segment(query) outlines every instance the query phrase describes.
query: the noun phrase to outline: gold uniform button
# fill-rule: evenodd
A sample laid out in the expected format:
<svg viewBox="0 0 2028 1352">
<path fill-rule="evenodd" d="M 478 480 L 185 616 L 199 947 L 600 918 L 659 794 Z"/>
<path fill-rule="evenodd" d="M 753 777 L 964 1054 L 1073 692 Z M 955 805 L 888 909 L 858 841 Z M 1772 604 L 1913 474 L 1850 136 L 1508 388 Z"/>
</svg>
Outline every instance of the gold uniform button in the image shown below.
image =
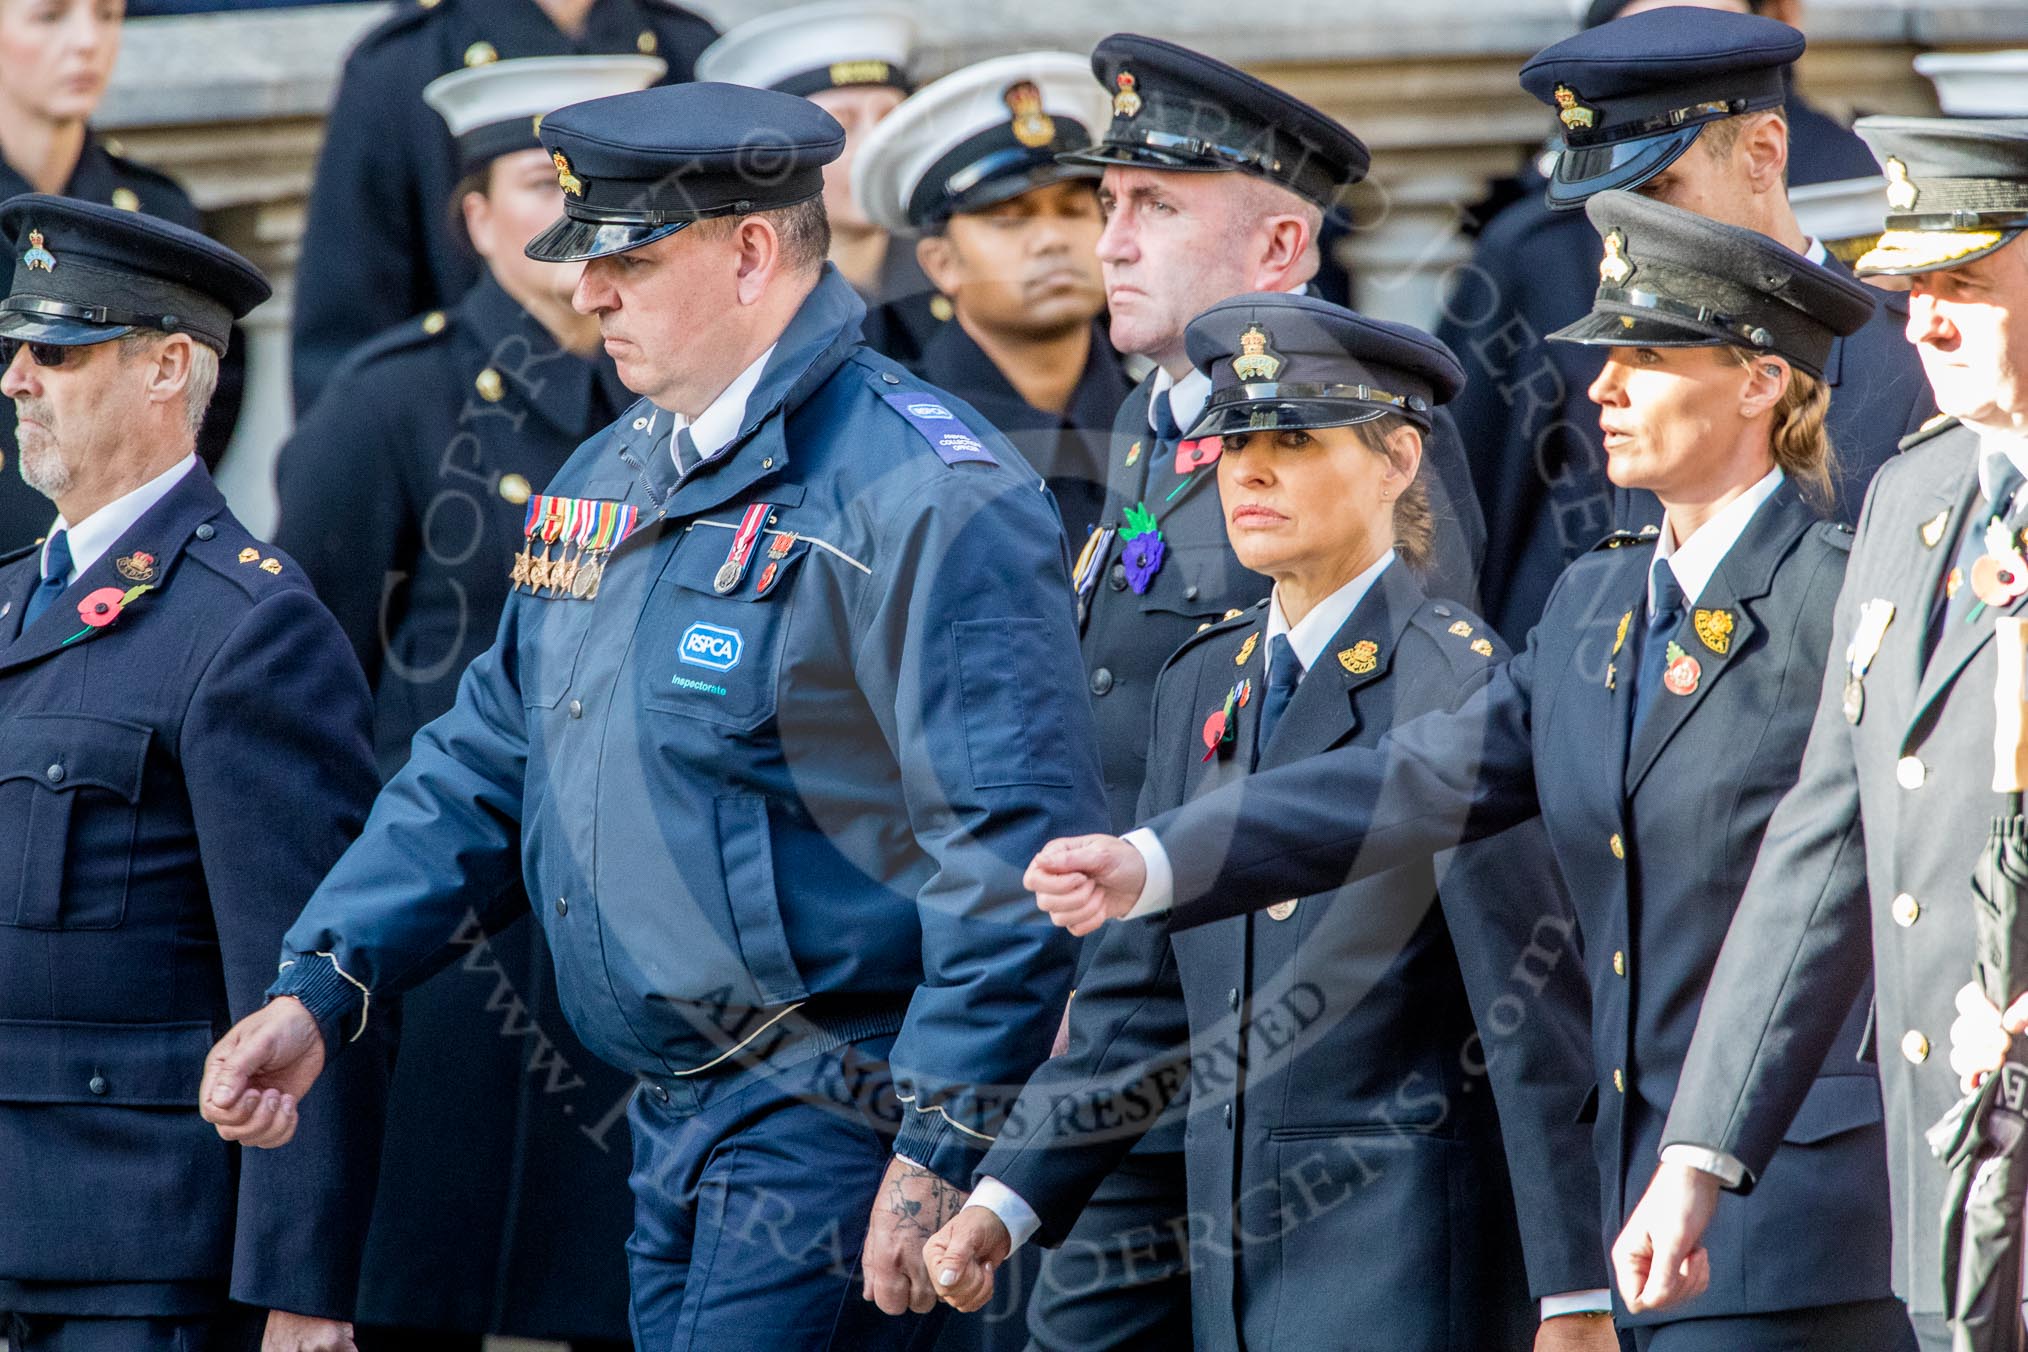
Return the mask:
<svg viewBox="0 0 2028 1352">
<path fill-rule="evenodd" d="M 637 49 L 640 54 L 647 55 L 654 55 L 658 49 L 658 39 L 653 30 L 643 30 L 637 37 Z"/>
<path fill-rule="evenodd" d="M 1622 838 L 1618 833 L 1614 833 L 1609 838 L 1608 846 L 1611 853 L 1615 859 L 1624 860 L 1625 856 L 1624 846 Z"/>
<path fill-rule="evenodd" d="M 422 9 L 426 11 L 435 9 L 441 2 L 441 0 L 419 0 L 419 4 Z"/>
<path fill-rule="evenodd" d="M 1266 910 L 1269 917 L 1277 922 L 1286 921 L 1294 915 L 1297 909 L 1297 900 L 1288 900 L 1268 906 Z"/>
<path fill-rule="evenodd" d="M 1927 770 L 1923 762 L 1917 756 L 1909 756 L 1899 759 L 1896 768 L 1896 781 L 1903 789 L 1912 791 L 1921 787 L 1926 780 Z"/>
<path fill-rule="evenodd" d="M 522 505 L 528 502 L 532 494 L 532 487 L 529 481 L 522 475 L 510 472 L 502 475 L 497 489 L 502 499 L 513 505 Z"/>
<path fill-rule="evenodd" d="M 1616 976 L 1624 977 L 1626 973 L 1626 964 L 1623 950 L 1615 950 L 1612 959 L 1613 970 Z"/>
<path fill-rule="evenodd" d="M 504 395 L 504 382 L 497 370 L 489 367 L 480 372 L 475 380 L 475 387 L 480 396 L 489 402 L 498 402 Z"/>
<path fill-rule="evenodd" d="M 1901 1052 L 1905 1059 L 1914 1064 L 1921 1064 L 1926 1060 L 1930 1052 L 1930 1043 L 1923 1034 L 1915 1030 L 1909 1030 L 1901 1039 Z"/>
<path fill-rule="evenodd" d="M 111 195 L 111 204 L 118 209 L 126 211 L 137 211 L 140 206 L 140 200 L 137 194 L 129 188 L 121 187 L 115 189 Z"/>
<path fill-rule="evenodd" d="M 947 296 L 937 295 L 930 300 L 929 309 L 933 318 L 940 322 L 948 322 L 954 315 L 954 306 Z"/>
<path fill-rule="evenodd" d="M 1617 1092 L 1624 1094 L 1625 1090 L 1625 1080 L 1623 1070 L 1616 1067 L 1613 1073 L 1613 1086 Z"/>
<path fill-rule="evenodd" d="M 491 64 L 498 61 L 499 55 L 496 48 L 491 44 L 482 40 L 472 44 L 464 51 L 463 60 L 465 67 L 477 67 Z"/>
<path fill-rule="evenodd" d="M 434 310 L 425 315 L 421 322 L 422 331 L 428 335 L 436 335 L 443 331 L 447 323 L 447 318 L 444 312 L 440 310 Z"/>
<path fill-rule="evenodd" d="M 1921 908 L 1915 898 L 1905 892 L 1896 896 L 1892 902 L 1891 913 L 1895 923 L 1904 928 L 1911 927 L 1920 916 Z"/>
</svg>

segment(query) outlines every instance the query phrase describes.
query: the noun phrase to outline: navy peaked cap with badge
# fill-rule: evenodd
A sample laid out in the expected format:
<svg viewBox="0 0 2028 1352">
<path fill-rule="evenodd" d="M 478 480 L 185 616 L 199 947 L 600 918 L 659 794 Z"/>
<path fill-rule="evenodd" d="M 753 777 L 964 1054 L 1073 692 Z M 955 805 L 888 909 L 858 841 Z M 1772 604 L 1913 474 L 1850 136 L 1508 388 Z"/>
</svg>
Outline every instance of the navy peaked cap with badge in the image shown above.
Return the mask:
<svg viewBox="0 0 2028 1352">
<path fill-rule="evenodd" d="M 712 43 L 698 58 L 694 77 L 701 81 L 728 82 L 805 97 L 838 88 L 891 87 L 907 93 L 912 87 L 909 71 L 918 43 L 916 20 L 905 6 L 857 0 L 824 0 L 780 10 L 738 24 Z"/>
<path fill-rule="evenodd" d="M 16 258 L 10 293 L 0 304 L 0 339 L 64 346 L 91 345 L 115 339 L 135 329 L 184 332 L 223 354 L 234 322 L 271 296 L 269 281 L 249 260 L 198 233 L 146 214 L 90 202 L 42 194 L 20 194 L 0 204 L 0 232 Z"/>
<path fill-rule="evenodd" d="M 1550 336 L 1552 341 L 1607 347 L 1682 347 L 1737 346 L 1777 355 L 1820 379 L 1836 338 L 1856 333 L 1874 315 L 1874 290 L 1815 262 L 1767 237 L 1622 190 L 1596 194 L 1586 205 L 1587 215 L 1605 242 L 1599 285 L 1590 314 Z"/>
<path fill-rule="evenodd" d="M 1271 85 L 1215 59 L 1162 39 L 1120 32 L 1101 40 L 1092 53 L 1091 67 L 1112 100 L 1112 121 L 1097 146 L 1063 155 L 1066 162 L 1194 172 L 1241 171 L 1268 179 L 1319 205 L 1329 207 L 1343 188 L 1364 178 L 1371 160 L 1366 146 L 1338 121 Z"/>
<path fill-rule="evenodd" d="M 1211 307 L 1188 325 L 1185 342 L 1191 361 L 1211 378 L 1211 390 L 1203 413 L 1188 435 L 1194 438 L 1267 429 L 1300 429 L 1353 425 L 1395 413 L 1429 432 L 1435 406 L 1448 402 L 1464 385 L 1465 373 L 1449 347 L 1410 325 L 1371 318 L 1316 297 L 1277 291 L 1240 295 Z"/>
<path fill-rule="evenodd" d="M 665 238 L 702 219 L 781 208 L 821 196 L 824 167 L 843 152 L 845 132 L 834 118 L 806 98 L 736 85 L 692 82 L 611 96 L 569 106 L 544 118 L 540 140 L 555 162 L 565 201 L 565 216 L 530 240 L 524 252 L 532 259 L 554 262 L 578 261 L 627 251 Z"/>
<path fill-rule="evenodd" d="M 1875 247 L 1855 264 L 1860 275 L 1913 275 L 1956 266 L 1991 253 L 2028 229 L 2028 118 L 1926 118 L 1878 116 L 1859 119 L 1854 128 L 1881 162 L 1887 181 L 1887 228 Z"/>
<path fill-rule="evenodd" d="M 664 77 L 668 63 L 655 56 L 616 54 L 518 58 L 459 69 L 433 80 L 422 91 L 424 101 L 443 118 L 457 145 L 460 172 L 469 174 L 505 154 L 541 147 L 539 132 L 544 117 L 558 108 L 606 96 L 643 89 Z"/>
<path fill-rule="evenodd" d="M 1563 147 L 1548 185 L 1548 202 L 1553 208 L 1572 209 L 1596 191 L 1636 187 L 1675 162 L 1710 122 L 1785 105 L 1785 70 L 1805 51 L 1804 35 L 1788 25 L 1752 15 L 1676 4 L 1604 23 L 1546 48 L 1523 66 L 1520 79 L 1527 92 L 1558 111 Z"/>
</svg>

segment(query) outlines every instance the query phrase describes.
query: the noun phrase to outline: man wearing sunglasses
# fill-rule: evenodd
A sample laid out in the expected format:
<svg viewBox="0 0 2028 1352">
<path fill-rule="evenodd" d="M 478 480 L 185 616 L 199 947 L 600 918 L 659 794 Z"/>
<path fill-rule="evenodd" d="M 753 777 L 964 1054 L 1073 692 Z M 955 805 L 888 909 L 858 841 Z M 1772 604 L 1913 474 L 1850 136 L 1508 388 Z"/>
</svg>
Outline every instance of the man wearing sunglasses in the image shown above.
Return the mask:
<svg viewBox="0 0 2028 1352">
<path fill-rule="evenodd" d="M 361 823 L 376 782 L 367 734 L 370 696 L 347 642 L 292 560 L 260 545 L 230 514 L 194 449 L 232 323 L 270 295 L 266 279 L 241 257 L 182 227 L 107 205 L 27 193 L 0 205 L 0 232 L 14 261 L 11 292 L 0 304 L 0 387 L 19 413 L 20 475 L 55 506 L 47 538 L 0 558 L 0 967 L 0 1331 L 14 1352 L 150 1352 L 175 1348 L 324 1352 L 353 1348 L 349 1325 L 378 1152 L 385 1056 L 359 1055 L 339 1070 L 333 1097 L 305 1114 L 298 1150 L 241 1156 L 198 1117 L 203 1050 L 220 1030 L 261 1005 L 282 934 Z"/>
</svg>

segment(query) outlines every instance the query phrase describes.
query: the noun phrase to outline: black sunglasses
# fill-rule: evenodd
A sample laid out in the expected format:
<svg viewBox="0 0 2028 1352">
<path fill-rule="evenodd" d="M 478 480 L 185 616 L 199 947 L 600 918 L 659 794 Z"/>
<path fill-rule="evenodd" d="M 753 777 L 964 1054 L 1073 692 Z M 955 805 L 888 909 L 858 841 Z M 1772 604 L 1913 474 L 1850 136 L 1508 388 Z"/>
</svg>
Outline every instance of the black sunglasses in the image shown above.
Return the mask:
<svg viewBox="0 0 2028 1352">
<path fill-rule="evenodd" d="M 72 348 L 68 346 L 19 340 L 11 338 L 0 338 L 0 370 L 11 366 L 20 347 L 27 346 L 33 363 L 42 367 L 57 367 L 62 365 Z"/>
</svg>

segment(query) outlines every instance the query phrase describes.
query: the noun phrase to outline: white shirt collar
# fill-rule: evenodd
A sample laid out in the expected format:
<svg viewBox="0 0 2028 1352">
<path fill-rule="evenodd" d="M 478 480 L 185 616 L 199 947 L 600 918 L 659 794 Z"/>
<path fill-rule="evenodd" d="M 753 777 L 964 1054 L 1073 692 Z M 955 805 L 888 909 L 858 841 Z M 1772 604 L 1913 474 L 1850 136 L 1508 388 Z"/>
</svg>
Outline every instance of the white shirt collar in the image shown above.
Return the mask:
<svg viewBox="0 0 2028 1352">
<path fill-rule="evenodd" d="M 1808 239 L 1804 253 L 1805 258 L 1810 262 L 1819 266 L 1827 266 L 1829 258 L 1828 250 L 1820 240 L 1812 237 Z"/>
<path fill-rule="evenodd" d="M 1271 660 L 1274 637 L 1285 634 L 1305 672 L 1313 667 L 1334 635 L 1340 630 L 1377 580 L 1396 559 L 1395 551 L 1390 549 L 1364 571 L 1322 600 L 1299 622 L 1291 627 L 1283 611 L 1277 586 L 1271 594 L 1266 638 L 1270 654 L 1263 667 L 1264 680 Z"/>
<path fill-rule="evenodd" d="M 777 344 L 771 344 L 721 392 L 719 396 L 693 420 L 686 420 L 682 415 L 672 413 L 669 454 L 674 455 L 674 433 L 687 425 L 701 458 L 708 460 L 722 450 L 737 436 L 745 419 L 746 407 Z"/>
<path fill-rule="evenodd" d="M 1993 489 L 1991 456 L 1996 453 L 2005 454 L 2019 473 L 2028 479 L 2028 437 L 2008 432 L 1974 429 L 1979 439 L 1980 453 L 1978 468 L 1981 492 L 1990 501 Z"/>
<path fill-rule="evenodd" d="M 1158 367 L 1155 372 L 1148 412 L 1150 431 L 1158 430 L 1155 418 L 1156 403 L 1164 393 L 1168 394 L 1171 413 L 1180 431 L 1186 436 L 1200 416 L 1208 399 L 1211 387 L 1210 377 L 1202 370 L 1194 367 L 1180 379 L 1171 377 L 1166 369 Z"/>
<path fill-rule="evenodd" d="M 161 474 L 94 512 L 74 526 L 59 515 L 48 534 L 52 540 L 57 531 L 64 531 L 72 560 L 70 577 L 73 581 L 96 562 L 150 509 L 158 503 L 197 464 L 195 454 L 189 454 Z M 46 540 L 38 563 L 41 573 L 46 576 L 49 546 Z"/>
<path fill-rule="evenodd" d="M 1666 517 L 1657 542 L 1654 559 L 1668 561 L 1687 604 L 1695 604 L 1757 511 L 1785 480 L 1784 471 L 1778 466 L 1706 521 L 1687 542 L 1679 543 Z M 1655 608 L 1652 563 L 1650 567 L 1648 600 L 1650 614 Z"/>
</svg>

